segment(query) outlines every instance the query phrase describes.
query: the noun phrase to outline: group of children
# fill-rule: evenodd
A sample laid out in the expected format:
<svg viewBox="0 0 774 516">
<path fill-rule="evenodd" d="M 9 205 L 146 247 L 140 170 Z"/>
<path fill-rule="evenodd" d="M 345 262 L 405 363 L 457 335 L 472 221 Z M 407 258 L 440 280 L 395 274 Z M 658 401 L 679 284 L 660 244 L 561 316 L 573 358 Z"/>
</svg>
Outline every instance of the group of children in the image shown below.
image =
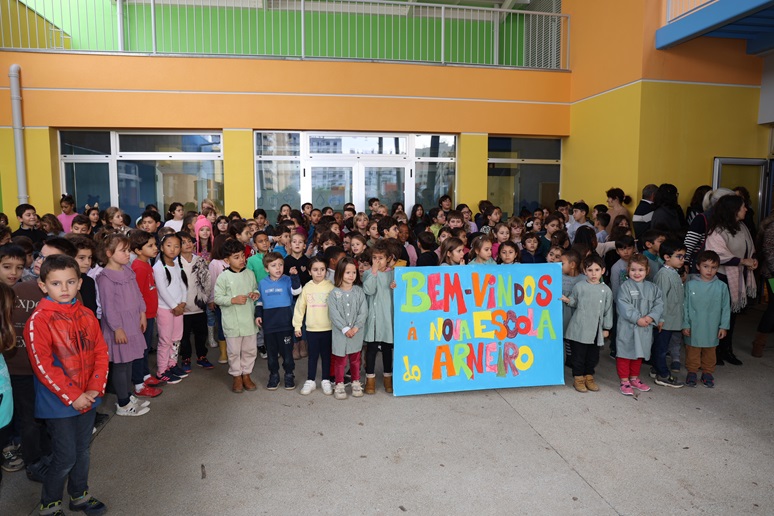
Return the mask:
<svg viewBox="0 0 774 516">
<path fill-rule="evenodd" d="M 517 216 L 502 224 L 502 210 L 483 200 L 476 216 L 464 203 L 453 209 L 447 195 L 426 215 L 423 206 L 415 204 L 409 217 L 398 202 L 389 210 L 376 199 L 369 199 L 370 217 L 347 204 L 341 212 L 305 204 L 299 211 L 283 204 L 274 226 L 261 208 L 245 221 L 238 212 L 218 216 L 213 202 L 205 199 L 200 213 L 186 212 L 180 203 L 171 203 L 163 227 L 160 213 L 149 206 L 130 231 L 131 219 L 119 209 L 88 207 L 83 216 L 75 213 L 73 199 L 63 195 L 59 228 L 42 230 L 33 205 L 20 205 L 16 211 L 20 228 L 0 244 L 0 283 L 14 289 L 15 310 L 5 314 L 0 328 L 13 321 L 17 346 L 5 345 L 9 376 L 0 360 L 0 416 L 4 416 L 11 388 L 16 402 L 13 415 L 28 476 L 44 483 L 40 514 L 57 514 L 68 474 L 70 507 L 93 514 L 104 512 L 104 505 L 87 493 L 88 441 L 108 378 L 117 398 L 116 415 L 139 416 L 149 413 L 149 399 L 191 374 L 192 364 L 211 371 L 207 347 L 220 347 L 219 363 L 227 364 L 234 394 L 258 389 L 251 376 L 258 354 L 268 362 L 268 390 L 295 390 L 295 361 L 306 357 L 309 369 L 300 393 L 307 396 L 317 389 L 318 364 L 322 392 L 346 400 L 348 382 L 353 398 L 376 393 L 376 359 L 381 351 L 384 391 L 392 393 L 394 268 L 402 266 L 537 263 L 562 263 L 566 350 L 577 391 L 599 390 L 593 378 L 603 340 L 614 330 L 617 366 L 623 395 L 650 389 L 640 378 L 641 361 L 651 359 L 657 385 L 681 386 L 665 365 L 668 351 L 679 370 L 680 334 L 686 338 L 687 385 L 696 385 L 699 368 L 704 386 L 713 387 L 714 345 L 728 326 L 727 288 L 714 276 L 720 259 L 710 251 L 696 258 L 699 274 L 684 285 L 680 272 L 686 249 L 658 234 L 643 235 L 646 253 L 636 255 L 628 221 L 615 221 L 611 234 L 618 261 L 611 267 L 597 254 L 609 216 L 596 209 L 596 232 L 589 221 L 587 204 L 559 202 L 553 214 L 538 210 L 525 221 Z M 73 449 L 57 449 L 60 439 L 48 439 L 51 432 L 66 434 Z M 156 374 L 151 374 L 148 356 L 156 352 Z M 365 356 L 365 383 L 361 382 L 362 352 Z"/>
</svg>

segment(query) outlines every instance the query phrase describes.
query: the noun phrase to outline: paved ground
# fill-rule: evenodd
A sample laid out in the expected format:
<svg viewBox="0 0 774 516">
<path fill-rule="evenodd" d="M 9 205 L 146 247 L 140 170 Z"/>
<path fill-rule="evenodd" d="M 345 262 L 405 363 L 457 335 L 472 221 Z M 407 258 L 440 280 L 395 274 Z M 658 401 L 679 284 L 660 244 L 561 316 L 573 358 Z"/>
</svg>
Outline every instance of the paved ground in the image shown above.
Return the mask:
<svg viewBox="0 0 774 516">
<path fill-rule="evenodd" d="M 336 514 L 457 514 L 461 513 L 568 514 L 771 514 L 774 503 L 774 336 L 764 359 L 751 359 L 749 341 L 761 313 L 754 309 L 740 319 L 736 348 L 745 365 L 718 367 L 716 389 L 656 387 L 636 400 L 619 395 L 613 361 L 604 356 L 597 375 L 602 391 L 580 395 L 568 386 L 503 390 L 398 398 L 379 392 L 374 396 L 336 401 L 319 390 L 304 398 L 296 392 L 260 390 L 235 396 L 229 391 L 230 381 L 223 366 L 213 371 L 197 370 L 180 385 L 166 387 L 163 395 L 152 402 L 150 414 L 139 418 L 112 418 L 94 439 L 92 449 L 91 491 L 109 505 L 111 514 Z M 6 474 L 0 493 L 0 516 L 28 515 L 35 510 L 40 488 L 21 473 Z M 267 374 L 264 361 L 259 361 L 256 380 L 265 385 Z M 305 365 L 298 368 L 298 377 L 304 379 Z"/>
</svg>

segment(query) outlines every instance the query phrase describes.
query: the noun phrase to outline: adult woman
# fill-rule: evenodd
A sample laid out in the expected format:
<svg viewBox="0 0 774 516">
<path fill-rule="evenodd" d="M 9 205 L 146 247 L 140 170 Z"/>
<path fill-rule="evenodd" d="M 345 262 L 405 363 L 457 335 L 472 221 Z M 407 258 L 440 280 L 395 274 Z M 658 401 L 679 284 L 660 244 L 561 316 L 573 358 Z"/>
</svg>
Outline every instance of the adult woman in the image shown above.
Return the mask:
<svg viewBox="0 0 774 516">
<path fill-rule="evenodd" d="M 683 237 L 681 233 L 685 231 L 688 226 L 686 222 L 681 208 L 678 204 L 678 190 L 674 185 L 666 183 L 659 186 L 654 197 L 654 204 L 655 208 L 651 222 L 651 228 L 662 230 L 669 232 L 674 236 Z"/>
<path fill-rule="evenodd" d="M 741 361 L 733 353 L 732 339 L 736 316 L 747 304 L 747 298 L 757 296 L 757 289 L 753 272 L 758 267 L 758 262 L 755 258 L 755 249 L 752 237 L 743 222 L 747 210 L 742 197 L 735 195 L 727 195 L 718 199 L 714 207 L 710 223 L 710 230 L 706 240 L 706 249 L 714 251 L 720 256 L 720 265 L 717 276 L 728 285 L 731 305 L 731 321 L 727 336 L 720 341 L 717 350 L 717 365 L 723 365 L 724 360 L 734 365 L 741 365 Z"/>
<path fill-rule="evenodd" d="M 703 248 L 709 228 L 709 222 L 712 213 L 712 209 L 717 202 L 717 200 L 726 195 L 733 195 L 733 191 L 725 188 L 720 188 L 706 192 L 702 202 L 703 212 L 694 217 L 689 227 L 684 240 L 686 251 L 685 263 L 689 266 L 689 270 L 693 269 L 693 257 L 699 253 Z"/>
<path fill-rule="evenodd" d="M 610 215 L 610 221 L 606 228 L 607 233 L 610 234 L 615 224 L 615 218 L 621 215 L 625 215 L 628 221 L 631 217 L 628 210 L 622 204 L 630 204 L 632 201 L 631 197 L 625 194 L 621 188 L 611 188 L 606 192 L 607 202 L 609 209 L 607 213 Z"/>
<path fill-rule="evenodd" d="M 750 194 L 747 188 L 743 186 L 738 186 L 733 189 L 734 193 L 742 197 L 744 201 L 747 212 L 743 223 L 745 224 L 752 235 L 756 235 L 755 220 L 755 213 L 752 207 L 752 203 Z"/>
<path fill-rule="evenodd" d="M 700 214 L 704 211 L 703 202 L 705 195 L 712 190 L 712 187 L 708 185 L 703 185 L 696 188 L 695 190 L 689 206 L 686 210 L 686 222 L 690 225 L 696 216 Z"/>
<path fill-rule="evenodd" d="M 758 249 L 761 260 L 761 276 L 764 280 L 768 291 L 768 304 L 767 309 L 763 314 L 758 326 L 756 335 L 753 341 L 752 354 L 753 357 L 762 357 L 767 338 L 767 334 L 774 332 L 774 210 L 763 222 L 762 220 L 758 240 Z"/>
</svg>

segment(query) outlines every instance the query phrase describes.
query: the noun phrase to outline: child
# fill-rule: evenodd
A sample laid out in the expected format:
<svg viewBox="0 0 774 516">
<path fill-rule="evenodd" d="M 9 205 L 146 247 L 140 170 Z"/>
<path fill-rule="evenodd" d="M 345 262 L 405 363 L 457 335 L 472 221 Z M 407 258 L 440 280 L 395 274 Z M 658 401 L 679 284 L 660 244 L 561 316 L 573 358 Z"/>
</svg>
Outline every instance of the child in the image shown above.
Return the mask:
<svg viewBox="0 0 774 516">
<path fill-rule="evenodd" d="M 503 223 L 499 223 L 493 228 L 494 241 L 492 245 L 492 254 L 496 257 L 499 253 L 499 246 L 504 242 L 509 241 L 510 237 L 510 230 L 507 224 Z"/>
<path fill-rule="evenodd" d="M 274 241 L 275 245 L 272 252 L 279 254 L 284 259 L 288 254 L 287 248 L 289 247 L 292 232 L 288 225 L 280 224 L 275 229 Z"/>
<path fill-rule="evenodd" d="M 75 258 L 79 265 L 81 273 L 82 284 L 80 290 L 81 299 L 84 305 L 91 310 L 96 316 L 98 307 L 97 293 L 95 281 L 87 275 L 91 268 L 96 250 L 96 246 L 93 240 L 85 236 L 79 235 L 74 235 L 66 237 L 75 247 L 77 251 Z"/>
<path fill-rule="evenodd" d="M 0 246 L 0 282 L 12 288 L 16 283 L 20 281 L 23 273 L 26 259 L 26 253 L 21 247 L 11 244 Z"/>
<path fill-rule="evenodd" d="M 256 337 L 258 320 L 255 315 L 254 301 L 258 299 L 255 275 L 248 272 L 243 274 L 245 267 L 245 256 L 243 244 L 236 240 L 227 240 L 219 251 L 228 267 L 218 277 L 215 285 L 214 302 L 220 307 L 222 327 L 226 339 L 229 373 L 233 377 L 232 392 L 241 394 L 244 390 L 253 391 L 258 388 L 251 378 L 257 354 Z"/>
<path fill-rule="evenodd" d="M 444 241 L 440 248 L 440 265 L 464 265 L 464 244 L 459 238 L 451 237 Z"/>
<path fill-rule="evenodd" d="M 14 331 L 12 318 L 16 297 L 11 287 L 0 281 L 0 446 L 5 446 L 9 441 L 12 433 L 13 397 L 10 374 L 2 354 L 14 348 L 16 344 L 16 337 Z M 3 453 L 5 461 L 2 466 L 12 471 L 17 467 L 8 467 L 13 459 L 20 468 L 24 466 L 23 460 L 19 456 L 19 446 L 10 454 Z M 0 469 L 0 483 L 2 480 L 2 469 Z"/>
<path fill-rule="evenodd" d="M 511 237 L 511 241 L 515 243 L 520 251 L 522 248 L 522 238 L 524 231 L 525 226 L 524 222 L 521 218 L 517 217 L 511 217 L 508 221 L 510 232 Z"/>
<path fill-rule="evenodd" d="M 129 229 L 125 224 L 124 213 L 120 208 L 110 206 L 105 210 L 105 217 L 107 222 L 106 226 L 118 233 L 125 235 L 128 233 Z"/>
<path fill-rule="evenodd" d="M 451 229 L 462 228 L 464 227 L 464 217 L 460 211 L 454 210 L 450 210 L 446 216 L 447 224 Z"/>
<path fill-rule="evenodd" d="M 310 260 L 304 253 L 306 246 L 306 238 L 301 233 L 295 233 L 291 236 L 290 245 L 290 253 L 285 257 L 283 270 L 284 274 L 289 275 L 290 269 L 295 268 L 298 272 L 300 283 L 303 288 L 312 279 L 310 273 Z M 308 357 L 308 351 L 307 342 L 302 334 L 302 337 L 295 336 L 293 351 L 294 360 Z M 294 298 L 294 304 L 296 304 L 298 298 Z"/>
<path fill-rule="evenodd" d="M 599 348 L 604 345 L 604 340 L 609 334 L 609 330 L 612 325 L 612 294 L 609 288 L 600 281 L 604 272 L 604 264 L 599 257 L 591 257 L 584 264 L 586 280 L 575 284 L 569 297 L 563 295 L 561 300 L 576 310 L 571 319 L 565 336 L 570 342 L 575 390 L 579 392 L 598 391 L 599 389 L 594 379 L 594 371 L 599 359 Z"/>
<path fill-rule="evenodd" d="M 367 297 L 368 303 L 368 314 L 365 331 L 364 339 L 366 343 L 366 394 L 375 394 L 376 389 L 375 368 L 376 356 L 381 346 L 383 360 L 384 380 L 384 388 L 387 393 L 393 393 L 392 379 L 393 365 L 393 315 L 392 290 L 395 286 L 393 270 L 390 266 L 391 256 L 386 244 L 380 241 L 371 248 L 372 267 L 363 274 L 363 290 Z"/>
<path fill-rule="evenodd" d="M 557 246 L 552 246 L 549 250 L 546 256 L 546 263 L 561 263 L 561 259 L 564 251 L 561 247 Z"/>
<path fill-rule="evenodd" d="M 47 294 L 28 321 L 24 333 L 30 363 L 35 363 L 35 417 L 45 420 L 47 430 L 52 438 L 52 459 L 44 479 L 39 510 L 41 514 L 63 514 L 61 507 L 65 481 L 70 498 L 69 509 L 75 511 L 83 511 L 89 514 L 104 514 L 107 510 L 104 504 L 88 494 L 89 450 L 96 414 L 96 408 L 104 395 L 108 370 L 108 349 L 94 315 L 77 301 L 76 295 L 80 284 L 80 270 L 74 259 L 67 256 L 54 256 L 45 261 L 41 267 L 38 285 Z"/>
<path fill-rule="evenodd" d="M 327 267 L 326 278 L 333 283 L 335 272 L 338 262 L 346 256 L 342 248 L 337 246 L 326 248 L 322 258 Z M 368 251 L 367 247 L 366 249 L 361 255 L 361 259 Z"/>
<path fill-rule="evenodd" d="M 350 235 L 350 255 L 356 262 L 367 247 L 367 241 L 365 237 L 357 232 L 352 232 Z"/>
<path fill-rule="evenodd" d="M 490 239 L 483 235 L 481 235 L 474 238 L 471 244 L 471 250 L 469 256 L 469 264 L 473 265 L 484 264 L 493 264 L 497 263 L 492 258 L 492 243 Z"/>
<path fill-rule="evenodd" d="M 89 234 L 93 236 L 103 227 L 103 223 L 101 219 L 100 209 L 97 204 L 90 206 L 88 204 L 85 206 L 85 210 L 84 214 L 89 218 L 90 224 L 90 230 Z"/>
<path fill-rule="evenodd" d="M 544 222 L 544 226 L 546 231 L 545 234 L 540 237 L 539 241 L 538 254 L 539 254 L 545 257 L 552 246 L 551 240 L 553 235 L 558 231 L 562 229 L 564 225 L 559 217 L 555 215 L 549 215 Z"/>
<path fill-rule="evenodd" d="M 228 233 L 230 237 L 240 242 L 244 246 L 245 256 L 247 260 L 256 252 L 251 244 L 251 241 L 253 233 L 245 221 L 240 219 L 235 219 L 230 222 L 228 226 Z"/>
<path fill-rule="evenodd" d="M 372 220 L 368 222 L 366 237 L 367 235 L 367 246 L 372 247 L 374 243 L 380 239 L 380 236 L 378 226 L 378 220 Z"/>
<path fill-rule="evenodd" d="M 618 293 L 620 286 L 628 277 L 628 265 L 631 258 L 635 253 L 635 242 L 632 237 L 628 236 L 619 239 L 615 241 L 615 250 L 619 258 L 611 268 L 610 279 L 610 286 L 613 293 L 614 299 L 617 299 Z"/>
<path fill-rule="evenodd" d="M 34 245 L 45 240 L 47 236 L 45 232 L 35 228 L 38 221 L 35 207 L 29 204 L 21 204 L 16 207 L 15 211 L 20 228 L 12 233 L 12 237 L 25 236 L 31 239 Z"/>
<path fill-rule="evenodd" d="M 562 292 L 563 296 L 570 296 L 576 283 L 586 279 L 585 275 L 581 274 L 581 259 L 579 253 L 574 250 L 570 249 L 562 253 L 561 257 L 562 269 Z M 568 367 L 572 367 L 571 357 L 572 353 L 570 342 L 566 337 L 568 325 L 575 310 L 567 304 L 563 304 L 563 328 L 565 355 L 566 355 L 565 364 Z"/>
<path fill-rule="evenodd" d="M 75 201 L 72 195 L 63 194 L 60 200 L 60 207 L 62 212 L 57 217 L 62 227 L 62 231 L 68 234 L 71 230 L 74 217 L 78 215 L 75 209 Z"/>
<path fill-rule="evenodd" d="M 217 327 L 217 334 L 214 336 L 218 339 L 216 344 L 220 352 L 218 360 L 219 364 L 228 364 L 227 348 L 221 320 L 222 316 L 220 307 L 214 301 L 214 295 L 215 287 L 218 277 L 228 266 L 225 262 L 222 252 L 223 246 L 228 239 L 228 234 L 220 234 L 215 238 L 211 255 L 211 260 L 208 268 L 210 273 L 212 296 L 209 303 L 214 307 L 215 322 Z M 268 238 L 267 240 L 267 249 L 268 247 Z M 261 351 L 259 346 L 259 353 Z"/>
<path fill-rule="evenodd" d="M 295 268 L 291 268 L 289 277 L 283 274 L 284 261 L 281 255 L 275 252 L 265 254 L 263 262 L 268 274 L 258 285 L 259 300 L 256 309 L 256 322 L 262 329 L 264 333 L 264 339 L 268 354 L 268 366 L 270 375 L 267 386 L 267 390 L 276 390 L 279 385 L 279 354 L 283 356 L 284 382 L 284 389 L 289 390 L 295 390 L 293 348 L 293 296 L 301 294 L 301 287 L 298 272 Z"/>
<path fill-rule="evenodd" d="M 452 231 L 448 226 L 444 226 L 444 227 L 440 229 L 437 235 L 437 243 L 438 247 L 436 248 L 435 252 L 439 259 L 439 264 L 443 262 L 440 258 L 440 252 L 441 254 L 440 246 L 443 245 L 444 241 L 449 238 L 453 236 Z"/>
<path fill-rule="evenodd" d="M 417 243 L 420 252 L 417 258 L 416 266 L 422 267 L 423 266 L 438 266 L 438 255 L 434 252 L 435 242 L 435 238 L 432 233 L 423 230 L 417 237 Z"/>
<path fill-rule="evenodd" d="M 575 243 L 575 234 L 580 226 L 586 226 L 593 227 L 587 218 L 588 216 L 589 208 L 587 204 L 583 202 L 577 202 L 573 204 L 572 215 L 573 220 L 567 228 L 568 234 L 571 242 Z"/>
<path fill-rule="evenodd" d="M 429 213 L 432 223 L 429 228 L 432 233 L 437 240 L 438 234 L 442 227 L 444 227 L 446 223 L 446 215 L 441 208 L 436 207 L 431 209 Z"/>
<path fill-rule="evenodd" d="M 608 235 L 606 228 L 610 223 L 610 215 L 607 213 L 598 213 L 595 219 L 594 223 L 594 227 L 596 231 L 596 235 L 598 243 L 604 243 L 607 241 Z"/>
<path fill-rule="evenodd" d="M 183 316 L 187 300 L 188 278 L 182 267 L 180 260 L 181 238 L 175 234 L 170 234 L 163 237 L 161 241 L 161 257 L 153 266 L 154 277 L 159 298 L 159 309 L 157 313 L 158 338 L 157 357 L 157 379 L 170 384 L 175 384 L 189 375 L 177 365 L 180 343 L 183 333 Z"/>
<path fill-rule="evenodd" d="M 146 210 L 141 215 L 139 223 L 137 226 L 138 228 L 155 236 L 161 226 L 161 219 L 160 215 L 157 211 L 153 210 Z"/>
<path fill-rule="evenodd" d="M 206 370 L 210 370 L 214 367 L 207 358 L 207 338 L 208 334 L 206 309 L 209 301 L 212 296 L 211 283 L 208 266 L 204 259 L 194 254 L 195 246 L 194 239 L 187 233 L 181 232 L 177 235 L 181 240 L 181 251 L 179 261 L 188 279 L 186 301 L 183 317 L 183 330 L 180 351 L 182 359 L 182 368 L 184 372 L 190 373 L 192 352 L 191 345 L 191 336 L 193 336 L 197 359 L 196 364 Z"/>
<path fill-rule="evenodd" d="M 660 289 L 653 283 L 645 280 L 648 273 L 648 259 L 642 255 L 634 255 L 629 262 L 628 274 L 629 278 L 621 285 L 616 303 L 618 317 L 616 329 L 616 365 L 620 383 L 620 390 L 623 395 L 633 396 L 633 388 L 645 393 L 651 389 L 639 377 L 643 359 L 650 360 L 653 337 L 653 329 L 663 314 L 663 302 Z"/>
<path fill-rule="evenodd" d="M 485 224 L 480 227 L 479 231 L 486 235 L 493 231 L 495 227 L 500 221 L 501 215 L 502 217 L 502 212 L 500 208 L 496 206 L 490 205 L 486 207 L 483 213 L 485 222 Z"/>
<path fill-rule="evenodd" d="M 546 263 L 544 257 L 537 252 L 538 248 L 538 235 L 534 232 L 530 231 L 522 236 L 522 249 L 520 255 L 521 259 L 521 263 L 525 264 L 530 263 Z"/>
<path fill-rule="evenodd" d="M 686 339 L 686 367 L 688 371 L 685 384 L 694 388 L 697 383 L 697 374 L 700 367 L 702 371 L 701 382 L 708 388 L 714 387 L 714 373 L 716 365 L 716 349 L 720 339 L 724 338 L 730 325 L 730 294 L 727 286 L 716 277 L 720 262 L 717 252 L 705 250 L 698 254 L 694 262 L 697 266 L 699 273 L 698 278 L 689 280 L 685 285 L 685 293 L 682 332 Z"/>
<path fill-rule="evenodd" d="M 164 227 L 171 227 L 176 233 L 181 231 L 183 228 L 183 221 L 185 216 L 185 212 L 184 208 L 182 204 L 178 202 L 172 202 L 167 213 L 167 220 L 164 225 Z"/>
<path fill-rule="evenodd" d="M 142 402 L 134 396 L 135 389 L 132 383 L 132 361 L 143 357 L 146 346 L 144 336 L 147 324 L 145 313 L 146 307 L 137 283 L 134 271 L 129 267 L 130 255 L 130 243 L 128 238 L 120 234 L 112 234 L 105 239 L 101 248 L 102 260 L 106 265 L 97 278 L 96 283 L 99 290 L 102 313 L 101 325 L 103 337 L 106 342 L 112 367 L 111 378 L 117 398 L 117 416 L 141 416 L 149 411 L 148 402 Z"/>
<path fill-rule="evenodd" d="M 143 333 L 145 341 L 145 346 L 142 358 L 135 360 L 132 365 L 132 382 L 135 387 L 135 397 L 156 397 L 163 392 L 156 387 L 164 384 L 151 375 L 147 358 L 151 349 L 159 302 L 153 270 L 150 262 L 158 256 L 158 249 L 154 235 L 146 231 L 136 230 L 130 233 L 130 248 L 137 258 L 130 264 L 145 304 L 146 329 Z"/>
<path fill-rule="evenodd" d="M 659 256 L 659 251 L 661 243 L 666 239 L 665 233 L 660 230 L 650 229 L 643 234 L 642 239 L 644 248 L 643 255 L 649 260 L 649 271 L 647 279 L 653 281 L 659 269 L 664 265 Z"/>
<path fill-rule="evenodd" d="M 213 241 L 214 238 L 212 234 L 212 225 L 206 216 L 200 215 L 196 220 L 194 228 L 195 232 L 194 234 L 196 242 L 195 249 L 195 253 L 207 264 L 209 264 Z"/>
<path fill-rule="evenodd" d="M 478 232 L 478 227 L 472 219 L 472 211 L 467 204 L 462 203 L 456 206 L 456 211 L 459 211 L 463 216 L 463 227 L 468 234 Z"/>
<path fill-rule="evenodd" d="M 308 261 L 308 267 L 311 273 L 311 281 L 307 282 L 296 302 L 293 319 L 293 324 L 296 338 L 302 338 L 302 327 L 306 316 L 306 333 L 309 347 L 308 354 L 308 376 L 301 390 L 301 395 L 307 395 L 316 389 L 316 377 L 318 357 L 321 363 L 323 378 L 321 386 L 324 394 L 329 395 L 333 393 L 331 382 L 327 378 L 330 371 L 332 338 L 331 331 L 331 323 L 328 313 L 327 299 L 334 286 L 326 277 L 327 268 L 325 263 L 322 259 L 315 257 Z M 303 252 L 303 241 L 300 248 Z"/>
<path fill-rule="evenodd" d="M 498 263 L 510 265 L 511 264 L 518 263 L 519 251 L 517 246 L 514 242 L 510 241 L 502 242 L 499 248 L 498 259 Z"/>
<path fill-rule="evenodd" d="M 76 214 L 73 218 L 71 224 L 71 228 L 70 233 L 80 235 L 89 236 L 90 222 L 88 218 L 84 215 Z"/>
<path fill-rule="evenodd" d="M 657 375 L 655 379 L 655 384 L 670 387 L 683 387 L 670 372 L 680 372 L 680 340 L 681 334 L 684 297 L 684 289 L 680 272 L 683 268 L 686 250 L 682 242 L 677 240 L 665 240 L 660 247 L 659 254 L 665 265 L 657 273 L 654 282 L 661 291 L 664 308 L 654 336 L 654 357 L 653 364 Z M 671 366 L 667 368 L 666 357 L 668 351 L 671 355 Z"/>
</svg>

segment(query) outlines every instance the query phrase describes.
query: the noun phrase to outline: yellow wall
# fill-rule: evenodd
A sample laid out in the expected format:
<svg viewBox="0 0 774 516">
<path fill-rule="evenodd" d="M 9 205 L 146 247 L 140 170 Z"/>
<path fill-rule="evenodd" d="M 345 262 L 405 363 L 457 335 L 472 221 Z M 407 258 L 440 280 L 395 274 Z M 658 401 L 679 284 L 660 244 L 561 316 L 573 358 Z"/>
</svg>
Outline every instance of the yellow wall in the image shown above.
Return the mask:
<svg viewBox="0 0 774 516">
<path fill-rule="evenodd" d="M 6 0 L 0 3 L 0 34 L 2 34 L 5 45 L 10 48 L 49 48 L 49 39 L 55 26 L 24 5 L 16 0 Z M 70 48 L 71 44 L 69 39 L 57 42 L 66 48 Z"/>
<path fill-rule="evenodd" d="M 477 213 L 477 205 L 480 200 L 488 198 L 487 183 L 486 179 L 487 175 L 488 141 L 488 133 L 464 133 L 459 135 L 457 146 L 457 167 L 456 204 L 464 203 L 469 205 L 474 213 Z"/>
<path fill-rule="evenodd" d="M 249 129 L 223 129 L 224 188 L 224 202 L 226 213 L 233 211 L 239 211 L 244 217 L 251 217 L 255 207 L 255 154 L 253 140 L 253 131 Z"/>
</svg>

